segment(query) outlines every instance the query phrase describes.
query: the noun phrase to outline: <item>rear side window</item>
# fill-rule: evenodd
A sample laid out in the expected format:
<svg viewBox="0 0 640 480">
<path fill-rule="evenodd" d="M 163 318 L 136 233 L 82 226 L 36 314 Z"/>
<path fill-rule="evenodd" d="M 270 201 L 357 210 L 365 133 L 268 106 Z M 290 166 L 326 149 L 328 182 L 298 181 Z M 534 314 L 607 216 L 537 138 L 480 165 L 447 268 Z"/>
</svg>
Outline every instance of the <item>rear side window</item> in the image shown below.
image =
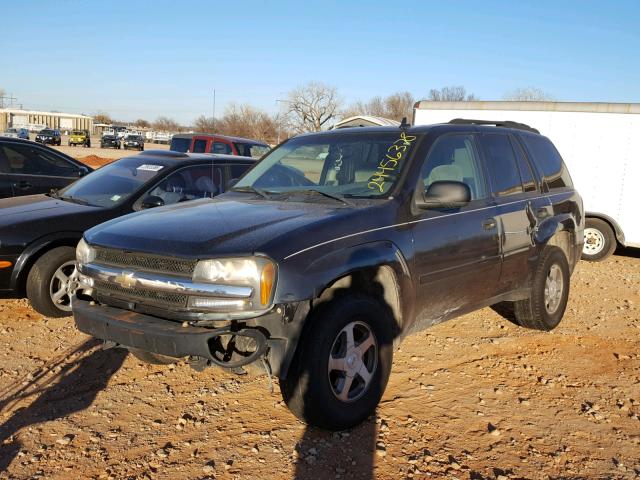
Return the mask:
<svg viewBox="0 0 640 480">
<path fill-rule="evenodd" d="M 221 154 L 232 154 L 232 151 L 230 145 L 226 143 L 218 141 L 217 141 L 212 144 L 210 153 Z"/>
<path fill-rule="evenodd" d="M 523 187 L 514 152 L 509 137 L 504 134 L 486 134 L 482 136 L 482 143 L 490 174 L 494 194 L 498 196 L 503 196 L 521 193 L 523 192 Z"/>
<path fill-rule="evenodd" d="M 544 181 L 550 190 L 573 186 L 571 178 L 567 169 L 559 153 L 550 140 L 543 136 L 529 135 L 523 135 L 522 138 L 533 159 L 541 173 Z"/>
<path fill-rule="evenodd" d="M 521 176 L 524 189 L 525 192 L 529 192 L 537 190 L 536 182 L 534 178 L 531 166 L 525 156 L 523 149 L 519 143 L 512 136 L 512 146 L 513 146 Z"/>
</svg>

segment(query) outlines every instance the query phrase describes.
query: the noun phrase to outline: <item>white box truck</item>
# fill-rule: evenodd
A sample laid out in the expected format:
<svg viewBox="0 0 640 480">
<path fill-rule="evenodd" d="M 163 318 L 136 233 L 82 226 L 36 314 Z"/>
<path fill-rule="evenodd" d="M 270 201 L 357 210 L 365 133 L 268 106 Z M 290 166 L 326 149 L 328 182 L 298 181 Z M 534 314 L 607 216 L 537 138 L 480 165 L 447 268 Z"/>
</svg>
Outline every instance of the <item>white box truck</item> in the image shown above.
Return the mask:
<svg viewBox="0 0 640 480">
<path fill-rule="evenodd" d="M 414 106 L 413 125 L 445 123 L 457 118 L 496 121 L 508 120 L 526 124 L 537 129 L 554 143 L 567 165 L 576 188 L 583 198 L 586 216 L 585 235 L 583 258 L 589 260 L 601 260 L 612 254 L 617 245 L 640 247 L 640 216 L 637 198 L 632 197 L 640 185 L 640 104 L 556 102 L 525 102 L 499 101 L 445 102 L 419 101 Z"/>
</svg>

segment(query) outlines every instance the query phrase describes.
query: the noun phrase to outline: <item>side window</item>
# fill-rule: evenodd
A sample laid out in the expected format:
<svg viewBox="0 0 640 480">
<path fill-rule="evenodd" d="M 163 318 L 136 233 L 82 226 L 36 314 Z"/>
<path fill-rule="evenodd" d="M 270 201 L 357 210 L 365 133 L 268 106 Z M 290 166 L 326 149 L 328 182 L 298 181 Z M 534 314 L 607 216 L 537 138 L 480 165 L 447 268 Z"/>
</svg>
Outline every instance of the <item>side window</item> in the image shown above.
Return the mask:
<svg viewBox="0 0 640 480">
<path fill-rule="evenodd" d="M 482 138 L 483 149 L 487 160 L 489 170 L 494 194 L 498 196 L 503 196 L 521 193 L 523 192 L 522 182 L 514 153 L 509 137 L 504 134 L 484 134 Z"/>
<path fill-rule="evenodd" d="M 514 149 L 524 189 L 525 192 L 536 191 L 537 189 L 536 182 L 530 165 L 519 142 L 513 138 L 511 138 L 512 145 Z"/>
<path fill-rule="evenodd" d="M 9 173 L 31 175 L 67 176 L 72 177 L 77 175 L 79 169 L 72 164 L 58 157 L 38 148 L 34 148 L 26 145 L 5 145 L 1 147 L 3 151 L 4 162 L 8 168 Z"/>
<path fill-rule="evenodd" d="M 207 140 L 203 139 L 195 139 L 193 145 L 193 153 L 205 153 L 206 149 Z"/>
<path fill-rule="evenodd" d="M 201 165 L 184 168 L 172 173 L 146 193 L 148 195 L 161 197 L 165 205 L 202 198 L 211 198 L 220 193 L 222 176 L 221 170 L 217 167 L 210 165 Z"/>
<path fill-rule="evenodd" d="M 232 151 L 230 145 L 226 143 L 217 141 L 212 144 L 211 148 L 210 153 L 223 154 L 232 154 Z"/>
<path fill-rule="evenodd" d="M 523 135 L 522 137 L 525 144 L 532 155 L 535 162 L 542 174 L 544 183 L 551 189 L 555 189 L 573 186 L 571 178 L 567 169 L 559 153 L 550 140 L 545 137 L 536 135 Z"/>
<path fill-rule="evenodd" d="M 429 151 L 420 175 L 426 189 L 432 183 L 436 181 L 456 181 L 464 183 L 469 186 L 472 200 L 486 198 L 486 191 L 484 178 L 474 145 L 474 136 L 466 134 L 456 134 L 439 137 Z"/>
<path fill-rule="evenodd" d="M 244 174 L 251 166 L 252 165 L 230 165 L 230 179 L 237 179 L 241 178 Z"/>
</svg>

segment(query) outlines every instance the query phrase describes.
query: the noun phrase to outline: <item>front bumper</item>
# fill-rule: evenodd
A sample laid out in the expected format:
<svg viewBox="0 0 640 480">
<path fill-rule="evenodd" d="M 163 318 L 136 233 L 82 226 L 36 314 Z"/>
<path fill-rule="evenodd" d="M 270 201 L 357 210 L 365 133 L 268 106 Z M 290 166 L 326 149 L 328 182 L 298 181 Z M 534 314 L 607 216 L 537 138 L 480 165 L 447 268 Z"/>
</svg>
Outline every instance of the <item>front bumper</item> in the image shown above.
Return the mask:
<svg viewBox="0 0 640 480">
<path fill-rule="evenodd" d="M 231 322 L 220 328 L 208 328 L 181 323 L 123 309 L 97 304 L 75 297 L 72 302 L 74 319 L 79 330 L 97 338 L 127 347 L 139 349 L 171 357 L 200 357 L 222 368 L 235 368 L 250 364 L 266 356 L 273 373 L 277 375 L 286 374 L 286 370 L 295 350 L 302 322 L 294 320 L 290 323 L 284 323 L 282 315 L 275 312 L 242 322 Z M 217 349 L 221 335 L 235 335 L 239 338 L 248 338 L 255 343 L 255 350 L 253 354 L 228 358 Z"/>
</svg>

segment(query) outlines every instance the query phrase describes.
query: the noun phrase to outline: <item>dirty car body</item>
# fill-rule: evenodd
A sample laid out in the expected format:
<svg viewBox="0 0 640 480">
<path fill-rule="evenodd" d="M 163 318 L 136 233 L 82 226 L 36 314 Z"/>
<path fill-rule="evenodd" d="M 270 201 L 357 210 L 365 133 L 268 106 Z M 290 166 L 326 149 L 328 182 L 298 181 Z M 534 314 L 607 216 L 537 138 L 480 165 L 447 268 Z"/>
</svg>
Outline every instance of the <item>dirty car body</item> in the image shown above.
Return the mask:
<svg viewBox="0 0 640 480">
<path fill-rule="evenodd" d="M 160 208 L 109 222 L 87 232 L 77 254 L 80 281 L 92 296 L 73 299 L 76 326 L 82 331 L 115 344 L 168 357 L 186 357 L 195 366 L 215 365 L 236 369 L 263 359 L 269 371 L 280 377 L 285 400 L 300 418 L 326 428 L 344 428 L 362 420 L 381 397 L 389 372 L 377 373 L 390 359 L 384 356 L 386 344 L 396 344 L 407 334 L 485 306 L 528 301 L 536 269 L 550 249 L 563 255 L 571 272 L 580 256 L 583 226 L 582 203 L 560 161 L 556 174 L 548 175 L 532 162 L 526 142 L 529 137 L 544 138 L 529 130 L 469 124 L 407 128 L 361 128 L 297 136 L 272 151 L 225 194 L 217 198 Z M 319 378 L 314 365 L 301 366 L 329 326 L 335 319 L 331 311 L 353 316 L 353 321 L 326 336 L 336 335 L 330 355 L 327 385 L 347 413 L 340 417 L 335 411 L 316 413 L 308 408 L 312 395 L 294 401 L 304 372 Z M 384 327 L 369 324 L 364 313 L 368 305 L 378 306 Z M 513 154 L 513 170 L 506 181 L 500 178 L 507 146 Z M 345 313 L 355 304 L 363 304 L 364 311 Z M 553 299 L 557 316 L 560 302 L 560 292 Z M 552 285 L 560 291 L 561 277 Z"/>
</svg>

